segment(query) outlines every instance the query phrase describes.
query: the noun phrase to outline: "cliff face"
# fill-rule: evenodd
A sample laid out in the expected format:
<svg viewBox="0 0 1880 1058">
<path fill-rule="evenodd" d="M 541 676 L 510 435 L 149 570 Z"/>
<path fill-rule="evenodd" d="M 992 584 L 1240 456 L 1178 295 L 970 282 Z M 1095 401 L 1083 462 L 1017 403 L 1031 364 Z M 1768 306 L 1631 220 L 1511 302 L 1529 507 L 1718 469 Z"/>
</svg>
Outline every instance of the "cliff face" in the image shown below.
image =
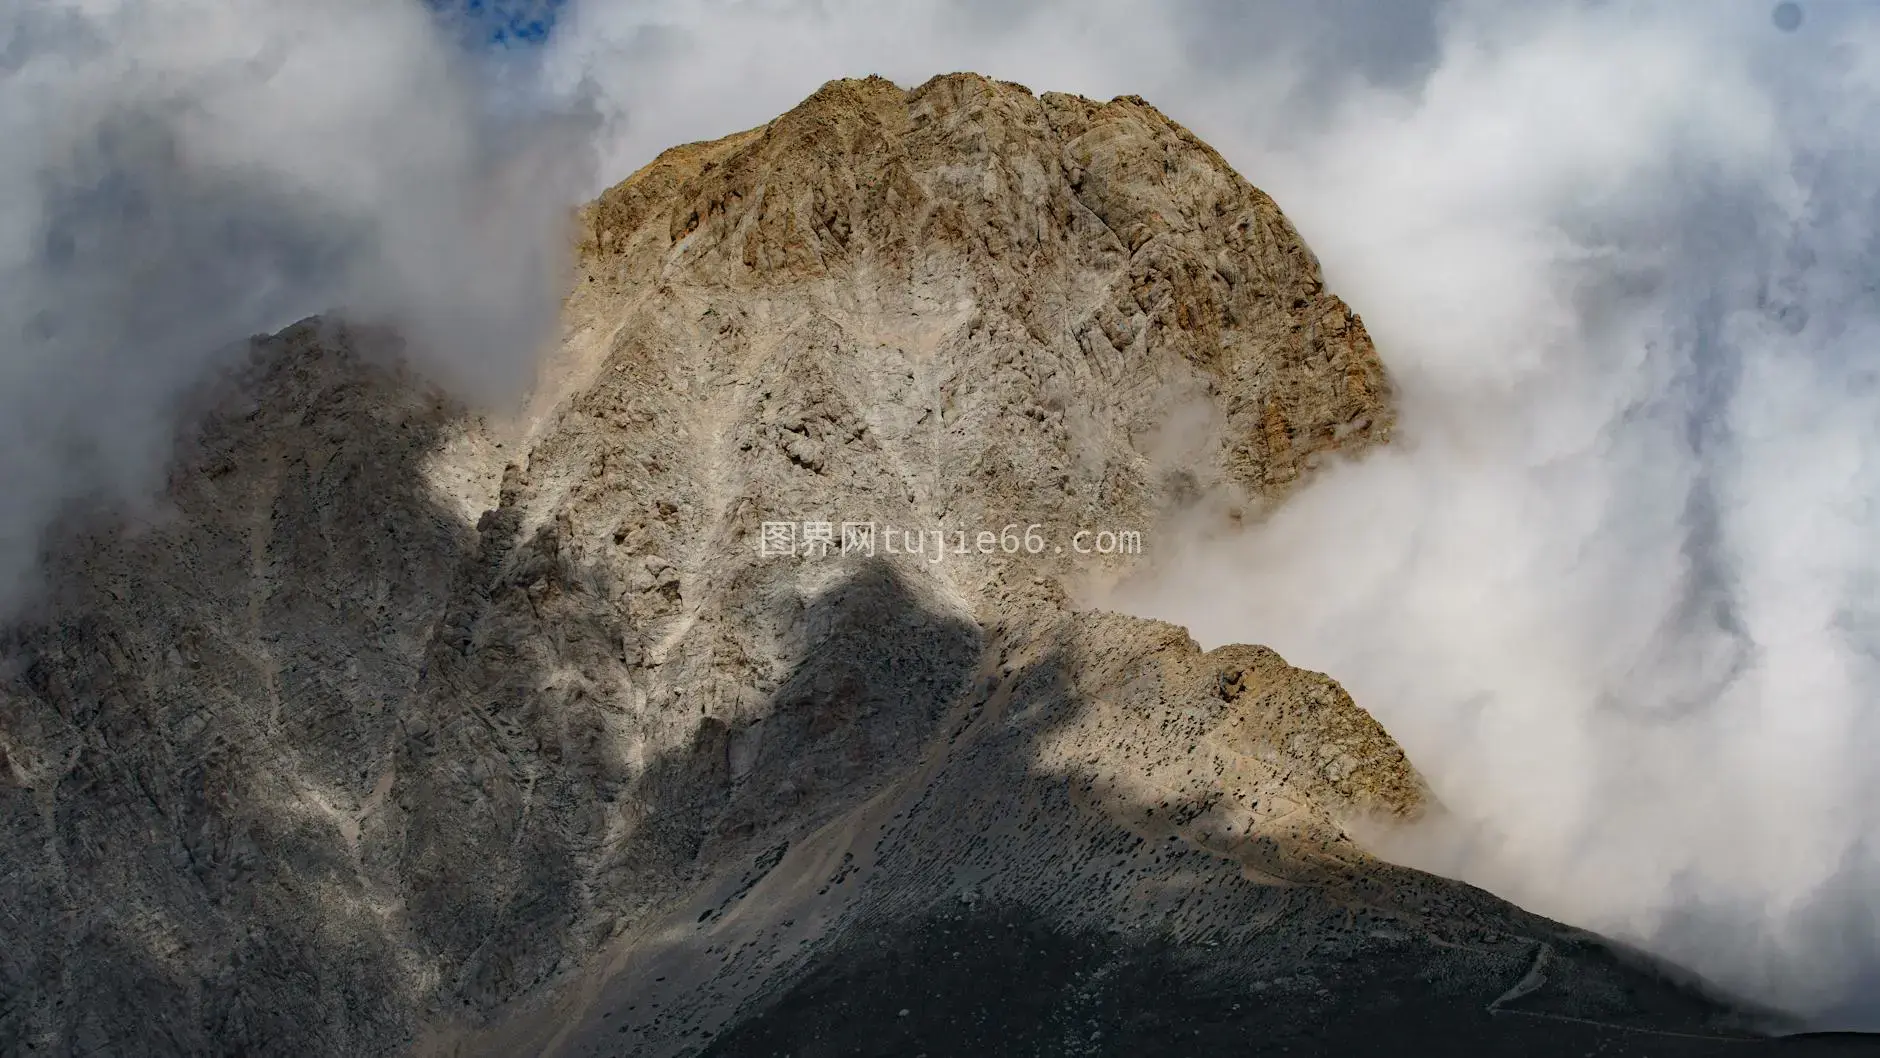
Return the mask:
<svg viewBox="0 0 1880 1058">
<path fill-rule="evenodd" d="M 944 77 L 906 94 L 882 79 L 833 83 L 767 127 L 712 143 L 673 149 L 584 211 L 583 277 L 568 314 L 593 362 L 627 353 L 661 362 L 654 345 L 683 345 L 706 358 L 699 384 L 736 386 L 722 395 L 753 421 L 740 442 L 780 427 L 804 435 L 814 450 L 837 444 L 863 478 L 878 468 L 855 457 L 878 451 L 909 489 L 882 488 L 856 502 L 903 503 L 967 518 L 998 505 L 1010 471 L 1022 477 L 1028 509 L 1072 522 L 1101 506 L 1112 518 L 1153 517 L 1171 498 L 1171 476 L 1270 494 L 1331 450 L 1383 440 L 1389 425 L 1388 381 L 1360 321 L 1323 287 L 1316 261 L 1274 204 L 1189 133 L 1137 98 L 1101 103 L 968 77 Z M 1207 438 L 1183 451 L 1149 452 L 1141 439 L 1164 428 L 1174 401 L 1213 418 Z M 876 433 L 854 438 L 817 428 L 832 418 Z M 796 422 L 792 400 L 821 409 L 813 422 Z M 730 460 L 762 471 L 763 459 Z"/>
<path fill-rule="evenodd" d="M 179 449 L 164 520 L 135 529 L 93 528 L 55 552 L 52 601 L 0 644 L 0 1052 L 131 1054 L 666 1053 L 791 1048 L 826 1026 L 777 1022 L 776 1010 L 824 1010 L 799 990 L 893 945 L 918 953 L 938 907 L 956 923 L 1012 914 L 1062 935 L 1097 970 L 1150 950 L 1244 999 L 1246 1032 L 1349 1014 L 1356 997 L 1421 989 L 1438 1010 L 1480 1011 L 1553 951 L 1539 1000 L 1581 1017 L 1638 1011 L 1611 997 L 1653 986 L 1548 924 L 1465 887 L 1377 863 L 1344 836 L 1352 820 L 1429 811 L 1421 780 L 1393 741 L 1331 681 L 1254 646 L 1201 652 L 1179 628 L 1075 607 L 1078 593 L 1151 559 L 1164 518 L 1254 518 L 1321 460 L 1386 439 L 1390 385 L 1359 319 L 1323 286 L 1313 257 L 1274 205 L 1193 136 L 1138 98 L 1094 102 L 956 74 L 907 92 L 881 79 L 835 82 L 766 127 L 668 152 L 583 211 L 579 276 L 528 416 L 512 424 L 476 420 L 396 369 L 396 338 L 307 322 L 262 342 Z"/>
</svg>

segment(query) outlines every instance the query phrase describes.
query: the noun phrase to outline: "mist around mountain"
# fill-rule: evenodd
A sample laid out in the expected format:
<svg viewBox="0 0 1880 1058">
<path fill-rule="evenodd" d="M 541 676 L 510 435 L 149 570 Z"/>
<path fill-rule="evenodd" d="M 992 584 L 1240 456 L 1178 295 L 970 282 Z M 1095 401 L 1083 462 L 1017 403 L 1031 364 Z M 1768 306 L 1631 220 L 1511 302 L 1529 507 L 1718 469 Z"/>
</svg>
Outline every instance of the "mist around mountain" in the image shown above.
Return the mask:
<svg viewBox="0 0 1880 1058">
<path fill-rule="evenodd" d="M 1781 1018 L 1635 952 L 1365 851 L 1367 836 L 1447 815 L 1411 757 L 1336 681 L 1253 644 L 1202 650 L 1185 630 L 1094 606 L 1198 525 L 1249 532 L 1325 470 L 1390 446 L 1394 385 L 1357 312 L 1327 289 L 1315 257 L 1274 203 L 1185 128 L 1135 96 L 1104 103 L 959 73 L 906 90 L 882 78 L 833 82 L 764 127 L 670 150 L 580 211 L 574 281 L 524 415 L 480 415 L 424 380 L 397 331 L 313 318 L 249 345 L 239 371 L 192 396 L 192 423 L 174 446 L 161 521 L 76 520 L 47 560 L 47 598 L 5 641 L 5 1045 L 14 1053 L 475 1054 L 1219 1053 L 1262 1048 L 1345 1054 L 1404 1043 L 1490 1054 L 1739 1052 Z"/>
<path fill-rule="evenodd" d="M 617 1013 L 642 941 L 596 939 L 712 873 L 720 799 L 659 754 L 705 716 L 724 722 L 726 773 L 821 752 L 749 733 L 823 636 L 809 602 L 861 572 L 813 561 L 788 580 L 766 541 L 834 551 L 861 526 L 895 572 L 857 580 L 871 627 L 933 599 L 979 658 L 994 629 L 1108 610 L 1182 629 L 1200 651 L 1258 643 L 1351 693 L 1355 739 L 1328 758 L 1346 778 L 1379 766 L 1394 810 L 1324 809 L 1365 855 L 1463 881 L 1696 974 L 1713 1005 L 1788 1011 L 1803 1028 L 1874 1028 L 1872 511 L 1871 258 L 1875 18 L 1864 4 L 1571 5 L 1173 0 L 1151 18 L 1120 0 L 684 3 L 52 0 L 0 9 L 0 17 L 0 631 L 0 774 L 19 792 L 6 836 L 17 893 L 0 1025 L 37 1045 L 202 1053 L 222 1038 L 323 1054 L 461 1038 Z M 787 1051 L 836 1032 L 850 1009 L 927 1034 L 968 1015 L 1033 1048 L 1047 1006 L 979 961 L 936 976 L 965 1007 L 854 995 L 906 952 L 927 961 L 1026 916 L 1052 925 L 1034 948 L 981 944 L 1050 978 L 1116 966 L 1090 1001 L 1107 1010 L 1174 963 L 1022 898 L 993 912 L 819 935 L 809 962 L 738 956 L 728 999 L 626 1034 L 655 1042 L 716 1017 L 724 1040 Z M 815 731 L 870 730 L 855 758 L 745 785 L 822 818 L 931 753 L 870 719 L 913 692 L 891 674 L 814 677 Z M 869 88 L 770 120 L 828 80 L 878 70 L 937 110 L 931 74 L 950 69 L 1080 94 L 1001 100 L 944 144 Z M 437 767 L 501 804 L 441 821 L 421 783 L 388 809 L 391 746 L 428 739 L 467 702 L 494 726 L 456 734 Z M 1200 983 L 1141 1018 L 1083 1026 L 1139 1051 L 1215 1006 Z M 562 624 L 538 614 L 575 553 L 607 604 Z M 800 360 L 817 383 L 758 406 L 740 381 Z M 516 569 L 531 574 L 529 620 L 481 618 Z M 1212 146 L 1197 154 L 1121 120 L 1132 105 Z M 948 782 L 1026 790 L 1016 771 L 960 766 Z M 666 146 L 760 124 L 752 133 L 675 152 L 614 188 Z M 998 853 L 1021 864 L 1081 847 L 1052 838 Z M 655 495 L 650 509 L 575 487 L 582 480 Z M 689 330 L 646 305 L 670 296 L 701 314 Z M 943 685 L 954 664 L 927 653 L 911 671 Z M 734 827 L 811 825 L 782 807 Z M 753 462 L 772 446 L 810 483 Z M 1049 757 L 1035 729 L 1010 760 Z M 889 870 L 867 889 L 926 889 Z M 1505 1001 L 1482 1024 L 1533 1021 Z M 606 667 L 584 637 L 621 644 Z"/>
</svg>

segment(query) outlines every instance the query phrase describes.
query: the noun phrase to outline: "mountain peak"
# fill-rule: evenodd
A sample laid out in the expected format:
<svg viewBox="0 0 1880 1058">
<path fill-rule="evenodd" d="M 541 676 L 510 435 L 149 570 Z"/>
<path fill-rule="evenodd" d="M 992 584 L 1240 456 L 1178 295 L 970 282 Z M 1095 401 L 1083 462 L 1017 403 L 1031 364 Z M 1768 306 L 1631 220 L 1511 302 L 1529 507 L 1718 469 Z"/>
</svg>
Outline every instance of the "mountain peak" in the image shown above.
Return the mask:
<svg viewBox="0 0 1880 1058">
<path fill-rule="evenodd" d="M 1160 374 L 1164 366 L 1215 388 L 1243 448 L 1231 458 L 1241 483 L 1259 493 L 1285 486 L 1330 449 L 1351 449 L 1386 439 L 1392 418 L 1389 382 L 1360 319 L 1324 287 L 1317 261 L 1274 203 L 1186 130 L 1135 96 L 1102 103 L 965 74 L 947 74 L 907 91 L 880 77 L 832 82 L 771 123 L 715 141 L 676 147 L 607 192 L 583 213 L 582 274 L 574 299 L 576 314 L 654 283 L 738 291 L 821 288 L 829 298 L 857 295 L 898 310 L 946 311 L 970 302 L 974 328 L 1009 322 L 1034 344 L 1073 343 L 1086 361 Z"/>
<path fill-rule="evenodd" d="M 71 541 L 56 556 L 50 614 L 0 641 L 0 858 L 8 949 L 0 1049 L 170 1055 L 316 1049 L 353 1055 L 810 1053 L 809 1038 L 918 1051 L 922 1033 L 954 1032 L 962 1053 L 996 1053 L 1042 979 L 1106 1023 L 1109 1053 L 1147 1054 L 1205 1022 L 1213 1052 L 1354 1024 L 1361 1036 L 1468 1031 L 1546 982 L 1544 1031 L 1674 991 L 1482 892 L 1376 861 L 1346 830 L 1437 810 L 1404 750 L 1332 679 L 1245 644 L 1203 652 L 1183 629 L 1100 609 L 1107 587 L 1150 569 L 1178 525 L 1255 519 L 1317 466 L 1388 440 L 1392 388 L 1368 336 L 1277 207 L 1191 134 L 1134 96 L 1104 103 L 953 73 L 906 91 L 879 77 L 832 82 L 766 126 L 667 151 L 584 209 L 575 286 L 526 422 L 489 424 L 385 365 L 392 337 L 308 322 L 255 345 L 252 369 L 179 451 L 168 519 L 142 533 Z"/>
</svg>

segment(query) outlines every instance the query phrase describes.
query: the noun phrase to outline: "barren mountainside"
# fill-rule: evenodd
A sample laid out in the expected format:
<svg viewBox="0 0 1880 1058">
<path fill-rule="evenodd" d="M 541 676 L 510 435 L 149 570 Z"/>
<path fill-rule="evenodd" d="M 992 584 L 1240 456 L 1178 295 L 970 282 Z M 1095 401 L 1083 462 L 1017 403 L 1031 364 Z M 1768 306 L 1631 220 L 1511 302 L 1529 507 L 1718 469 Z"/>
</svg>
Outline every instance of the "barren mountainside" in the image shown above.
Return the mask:
<svg viewBox="0 0 1880 1058">
<path fill-rule="evenodd" d="M 1601 943 L 1465 886 L 1376 861 L 1347 836 L 1354 822 L 1440 811 L 1402 750 L 1334 681 L 1249 644 L 1203 653 L 1180 628 L 1088 608 L 1105 586 L 1154 562 L 1159 528 L 1178 516 L 1252 524 L 1322 463 L 1389 440 L 1392 387 L 1367 333 L 1275 204 L 1181 126 L 1133 96 L 1105 103 L 959 74 L 906 90 L 880 78 L 833 82 L 763 128 L 670 150 L 581 211 L 577 279 L 527 413 L 503 422 L 472 415 L 401 368 L 396 336 L 314 319 L 257 342 L 242 374 L 217 385 L 179 446 L 162 517 L 146 525 L 79 524 L 48 556 L 49 598 L 0 638 L 0 1053 L 161 1055 L 1070 1054 L 1352 1053 L 1424 1039 L 1478 1053 L 1709 1054 L 1721 1007 Z M 873 527 L 872 547 L 843 546 L 842 524 Z"/>
</svg>

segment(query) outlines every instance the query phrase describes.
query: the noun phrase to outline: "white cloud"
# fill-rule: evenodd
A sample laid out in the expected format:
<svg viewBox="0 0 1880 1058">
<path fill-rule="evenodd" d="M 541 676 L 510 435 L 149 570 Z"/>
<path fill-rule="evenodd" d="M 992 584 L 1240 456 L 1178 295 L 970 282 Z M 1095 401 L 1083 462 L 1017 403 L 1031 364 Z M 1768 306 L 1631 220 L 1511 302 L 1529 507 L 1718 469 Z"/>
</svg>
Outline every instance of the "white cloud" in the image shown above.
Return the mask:
<svg viewBox="0 0 1880 1058">
<path fill-rule="evenodd" d="M 1880 423 L 1872 362 L 1880 44 L 1868 5 L 1810 4 L 1800 31 L 1778 33 L 1764 4 L 1294 2 L 1068 3 L 589 0 L 566 15 L 545 56 L 549 97 L 594 89 L 611 131 L 595 144 L 610 181 L 669 145 L 759 124 L 833 77 L 880 72 L 908 84 L 957 68 L 1094 96 L 1139 92 L 1208 139 L 1288 211 L 1373 332 L 1404 393 L 1399 445 L 1318 480 L 1257 535 L 1206 545 L 1135 598 L 1141 609 L 1189 623 L 1204 641 L 1260 641 L 1339 678 L 1403 740 L 1463 822 L 1402 852 L 1573 922 L 1635 939 L 1760 998 L 1873 1027 L 1880 936 L 1880 801 L 1868 776 L 1877 745 Z M 405 320 L 447 371 L 494 392 L 527 370 L 529 339 L 552 309 L 557 213 L 584 172 L 579 126 L 509 123 L 411 4 L 266 0 L 13 0 L 0 28 L 0 580 L 17 574 L 50 509 L 81 486 L 133 495 L 157 477 L 170 396 L 207 370 L 218 344 L 337 303 Z"/>
<path fill-rule="evenodd" d="M 469 62 L 420 5 L 351 0 L 309 5 L 277 0 L 66 0 L 0 6 L 0 251 L 0 599 L 26 588 L 41 535 L 67 502 L 96 495 L 134 503 L 159 483 L 174 428 L 173 402 L 225 356 L 230 343 L 327 309 L 402 325 L 421 360 L 476 399 L 494 399 L 527 383 L 536 339 L 552 320 L 561 292 L 566 204 L 591 178 L 587 120 L 577 108 L 550 115 L 500 117 L 485 104 Z"/>
</svg>

